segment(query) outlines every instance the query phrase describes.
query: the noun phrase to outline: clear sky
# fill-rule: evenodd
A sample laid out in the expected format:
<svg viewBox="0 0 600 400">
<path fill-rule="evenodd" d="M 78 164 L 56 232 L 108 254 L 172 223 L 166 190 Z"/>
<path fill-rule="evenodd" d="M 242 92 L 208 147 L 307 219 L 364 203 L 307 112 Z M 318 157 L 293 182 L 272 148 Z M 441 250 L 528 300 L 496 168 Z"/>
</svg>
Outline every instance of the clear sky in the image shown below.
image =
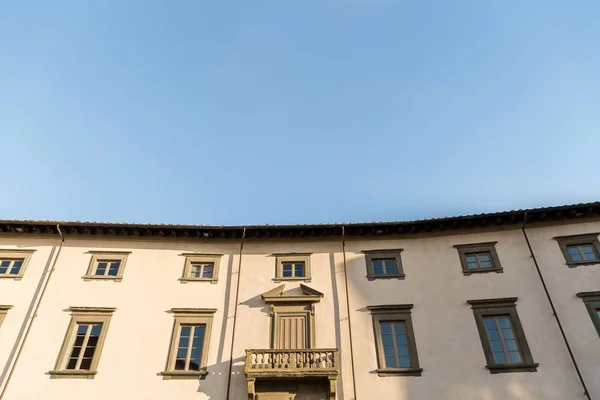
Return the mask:
<svg viewBox="0 0 600 400">
<path fill-rule="evenodd" d="M 481 1 L 348 0 L 196 1 L 105 0 L 97 1 L 1 1 L 0 5 L 0 131 L 1 171 L 0 219 L 46 219 L 215 224 L 303 223 L 413 219 L 600 200 L 600 1 L 526 0 Z"/>
</svg>

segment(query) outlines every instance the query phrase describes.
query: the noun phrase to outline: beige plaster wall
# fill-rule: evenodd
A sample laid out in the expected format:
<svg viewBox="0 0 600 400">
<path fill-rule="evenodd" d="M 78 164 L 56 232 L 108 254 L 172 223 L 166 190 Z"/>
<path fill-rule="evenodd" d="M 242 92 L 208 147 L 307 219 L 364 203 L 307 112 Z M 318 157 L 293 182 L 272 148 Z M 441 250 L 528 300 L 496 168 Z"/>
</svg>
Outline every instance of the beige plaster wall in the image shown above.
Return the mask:
<svg viewBox="0 0 600 400">
<path fill-rule="evenodd" d="M 350 318 L 346 304 L 342 241 L 245 241 L 240 274 L 239 242 L 197 242 L 67 239 L 57 263 L 56 269 L 4 399 L 74 398 L 105 399 L 225 399 L 237 281 L 240 276 L 238 316 L 235 337 L 231 400 L 246 397 L 246 381 L 243 371 L 246 348 L 269 348 L 270 326 L 269 310 L 259 295 L 277 286 L 273 253 L 311 253 L 312 282 L 305 284 L 325 294 L 316 307 L 316 346 L 341 348 L 341 374 L 338 384 L 338 399 L 353 399 L 349 326 L 351 322 L 358 399 L 533 400 L 585 399 L 548 303 L 520 229 L 491 232 L 391 240 L 348 240 L 346 247 Z M 568 268 L 553 236 L 600 231 L 600 223 L 529 229 L 529 236 L 577 357 L 594 399 L 600 396 L 600 388 L 594 378 L 600 373 L 598 338 L 582 301 L 574 295 L 580 291 L 600 290 L 600 265 Z M 536 373 L 489 374 L 471 309 L 466 300 L 518 296 L 517 308 L 534 360 L 540 364 Z M 94 380 L 51 379 L 47 373 L 53 369 L 71 316 L 66 310 L 69 306 L 95 306 L 116 307 L 98 367 L 98 373 Z M 377 365 L 371 317 L 367 305 L 414 304 L 412 315 L 420 364 L 424 370 L 421 377 L 379 377 L 375 372 Z M 174 319 L 168 311 L 174 307 L 216 308 L 208 358 L 209 376 L 204 380 L 163 380 L 159 373 L 164 370 Z M 37 249 L 22 281 L 0 280 L 0 304 L 14 305 L 0 329 L 0 367 L 4 367 L 48 259 L 58 240 L 1 239 L 0 248 L 27 246 Z M 455 244 L 497 241 L 496 247 L 504 272 L 463 276 Z M 83 281 L 91 256 L 89 250 L 131 250 L 121 281 Z M 364 250 L 401 248 L 405 279 L 367 281 Z M 179 281 L 184 264 L 183 252 L 222 253 L 218 284 Z M 300 282 L 286 282 L 286 290 L 297 290 Z"/>
</svg>

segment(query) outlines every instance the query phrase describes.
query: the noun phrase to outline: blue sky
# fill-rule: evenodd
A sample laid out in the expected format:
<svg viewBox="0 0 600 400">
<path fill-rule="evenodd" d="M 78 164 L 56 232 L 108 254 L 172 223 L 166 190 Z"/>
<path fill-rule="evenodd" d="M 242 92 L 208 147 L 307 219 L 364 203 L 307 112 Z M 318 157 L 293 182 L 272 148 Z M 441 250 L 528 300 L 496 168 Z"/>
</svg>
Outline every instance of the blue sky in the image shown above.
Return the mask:
<svg viewBox="0 0 600 400">
<path fill-rule="evenodd" d="M 360 0 L 252 1 L 83 1 L 1 2 L 0 7 L 0 148 L 2 152 L 0 219 L 46 219 L 218 224 L 299 223 L 411 219 L 600 200 L 600 4 L 597 0 L 568 2 L 555 0 L 455 1 Z"/>
</svg>

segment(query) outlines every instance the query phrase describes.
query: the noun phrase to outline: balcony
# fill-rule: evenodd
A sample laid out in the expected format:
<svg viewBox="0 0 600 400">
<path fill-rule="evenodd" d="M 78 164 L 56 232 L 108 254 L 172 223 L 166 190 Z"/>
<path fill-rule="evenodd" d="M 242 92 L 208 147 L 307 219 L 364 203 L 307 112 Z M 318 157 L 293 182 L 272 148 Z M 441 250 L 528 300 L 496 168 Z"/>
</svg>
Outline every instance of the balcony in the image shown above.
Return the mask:
<svg viewBox="0 0 600 400">
<path fill-rule="evenodd" d="M 326 348 L 322 349 L 246 349 L 245 374 L 248 381 L 248 399 L 254 399 L 255 385 L 256 380 L 303 379 L 326 379 L 328 383 L 329 399 L 335 399 L 336 384 L 339 373 L 339 350 L 335 348 Z"/>
</svg>

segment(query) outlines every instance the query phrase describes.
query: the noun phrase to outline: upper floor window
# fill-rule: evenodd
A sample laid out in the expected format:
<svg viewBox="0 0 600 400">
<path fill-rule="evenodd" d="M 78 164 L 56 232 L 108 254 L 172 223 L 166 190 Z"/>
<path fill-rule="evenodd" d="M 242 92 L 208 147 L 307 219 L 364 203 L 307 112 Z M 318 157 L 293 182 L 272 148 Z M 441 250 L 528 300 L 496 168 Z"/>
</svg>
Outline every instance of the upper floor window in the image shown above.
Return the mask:
<svg viewBox="0 0 600 400">
<path fill-rule="evenodd" d="M 600 335 L 600 291 L 596 291 L 592 292 L 583 292 L 577 293 L 577 297 L 581 297 L 587 309 L 595 328 L 596 328 L 598 335 Z"/>
<path fill-rule="evenodd" d="M 420 376 L 422 371 L 419 364 L 411 316 L 411 310 L 414 305 L 387 305 L 383 306 L 367 306 L 371 312 L 374 326 L 378 363 L 378 367 L 377 371 L 380 376 L 393 375 L 413 375 Z"/>
<path fill-rule="evenodd" d="M 163 379 L 180 378 L 196 379 L 205 377 L 207 373 L 208 354 L 213 316 L 217 309 L 183 308 L 175 308 L 170 311 L 174 314 L 175 319 L 174 324 L 166 367 L 162 373 Z"/>
<path fill-rule="evenodd" d="M 276 270 L 275 281 L 292 280 L 296 280 L 311 281 L 310 254 L 305 253 L 299 254 L 287 253 L 289 254 L 274 254 L 276 257 Z"/>
<path fill-rule="evenodd" d="M 185 256 L 185 260 L 182 277 L 178 280 L 182 282 L 199 281 L 204 281 L 213 283 L 217 283 L 218 279 L 218 275 L 220 260 L 223 254 L 209 254 L 185 253 L 181 256 Z"/>
<path fill-rule="evenodd" d="M 4 250 L 0 249 L 0 278 L 11 278 L 19 281 L 23 276 L 25 269 L 34 250 L 22 250 L 18 249 L 14 250 Z"/>
<path fill-rule="evenodd" d="M 54 370 L 49 372 L 52 378 L 86 378 L 93 379 L 96 374 L 100 356 L 108 329 L 109 323 L 115 308 L 84 307 L 71 307 L 72 317 Z"/>
<path fill-rule="evenodd" d="M 454 246 L 458 251 L 464 275 L 470 275 L 474 273 L 497 272 L 503 272 L 495 247 L 496 242 L 489 242 L 487 243 L 482 243 L 458 245 Z"/>
<path fill-rule="evenodd" d="M 82 278 L 86 280 L 103 279 L 107 280 L 120 281 L 122 280 L 125 266 L 128 256 L 132 252 L 110 251 L 88 251 L 92 256 L 86 275 Z"/>
<path fill-rule="evenodd" d="M 598 239 L 598 233 L 591 233 L 593 234 L 576 235 L 572 236 L 558 237 L 555 238 L 558 242 L 567 264 L 571 267 L 575 267 L 581 265 L 600 263 L 600 243 Z"/>
<path fill-rule="evenodd" d="M 401 255 L 402 249 L 382 249 L 378 250 L 364 250 L 367 268 L 367 278 L 370 280 L 381 278 L 391 278 L 404 279 L 405 275 L 402 268 Z"/>
<path fill-rule="evenodd" d="M 487 363 L 487 367 L 491 373 L 530 371 L 536 371 L 538 364 L 534 363 L 525 336 L 522 326 L 517 313 L 515 303 L 518 298 L 499 298 L 501 299 L 472 300 L 468 302 L 472 307 Z"/>
</svg>

